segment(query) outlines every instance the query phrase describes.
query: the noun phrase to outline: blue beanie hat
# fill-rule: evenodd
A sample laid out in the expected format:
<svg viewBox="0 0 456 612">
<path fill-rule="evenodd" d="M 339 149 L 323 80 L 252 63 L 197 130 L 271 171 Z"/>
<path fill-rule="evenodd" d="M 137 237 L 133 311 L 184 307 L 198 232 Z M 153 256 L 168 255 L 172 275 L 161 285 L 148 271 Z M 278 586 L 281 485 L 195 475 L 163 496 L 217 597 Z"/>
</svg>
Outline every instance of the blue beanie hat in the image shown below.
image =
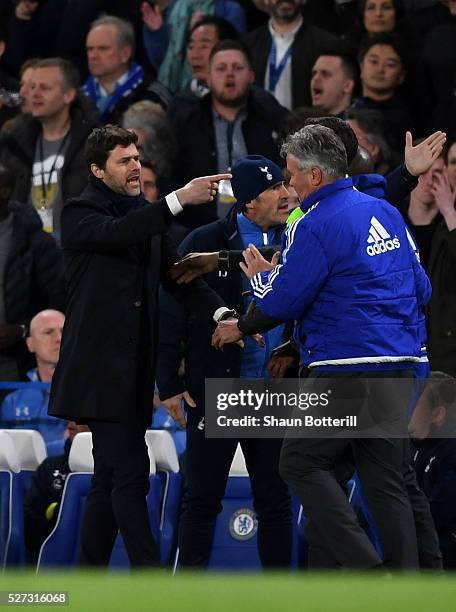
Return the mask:
<svg viewBox="0 0 456 612">
<path fill-rule="evenodd" d="M 263 192 L 276 185 L 284 180 L 282 169 L 276 164 L 270 160 L 260 155 L 249 155 L 239 159 L 234 165 L 231 172 L 232 176 L 231 180 L 231 184 L 239 209 L 245 208 L 244 206 Z"/>
</svg>

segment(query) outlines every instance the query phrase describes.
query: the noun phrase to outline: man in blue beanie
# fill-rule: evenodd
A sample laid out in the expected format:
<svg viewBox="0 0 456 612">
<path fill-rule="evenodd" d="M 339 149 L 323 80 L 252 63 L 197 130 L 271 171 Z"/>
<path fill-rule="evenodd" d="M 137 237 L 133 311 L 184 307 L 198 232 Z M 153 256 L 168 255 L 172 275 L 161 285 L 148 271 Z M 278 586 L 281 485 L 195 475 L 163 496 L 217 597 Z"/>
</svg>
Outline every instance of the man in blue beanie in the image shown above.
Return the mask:
<svg viewBox="0 0 456 612">
<path fill-rule="evenodd" d="M 206 439 L 204 423 L 205 405 L 205 378 L 265 378 L 269 352 L 284 341 L 285 325 L 280 325 L 265 334 L 261 345 L 247 337 L 243 348 L 235 344 L 229 346 L 221 353 L 210 346 L 214 325 L 194 325 L 185 309 L 179 307 L 168 294 L 163 294 L 162 304 L 157 382 L 161 399 L 172 417 L 187 428 L 186 481 L 187 487 L 180 524 L 179 543 L 179 565 L 186 567 L 201 567 L 207 565 L 211 552 L 216 518 L 219 513 L 231 465 L 239 439 Z M 239 159 L 233 167 L 231 183 L 237 203 L 226 217 L 192 231 L 180 246 L 181 255 L 191 252 L 209 252 L 246 248 L 250 242 L 259 246 L 278 243 L 288 214 L 288 192 L 284 185 L 282 170 L 269 159 L 255 154 Z M 255 511 L 258 519 L 258 550 L 262 565 L 269 568 L 290 566 L 291 550 L 291 506 L 287 487 L 279 476 L 278 467 L 281 439 L 249 439 L 241 441 L 252 484 Z M 251 300 L 248 282 L 239 269 L 227 271 L 213 271 L 205 275 L 205 280 L 235 311 L 221 308 L 215 313 L 214 321 L 229 320 L 246 311 Z M 183 342 L 186 346 L 184 379 L 178 376 Z M 186 421 L 182 409 L 183 399 L 188 409 Z"/>
</svg>

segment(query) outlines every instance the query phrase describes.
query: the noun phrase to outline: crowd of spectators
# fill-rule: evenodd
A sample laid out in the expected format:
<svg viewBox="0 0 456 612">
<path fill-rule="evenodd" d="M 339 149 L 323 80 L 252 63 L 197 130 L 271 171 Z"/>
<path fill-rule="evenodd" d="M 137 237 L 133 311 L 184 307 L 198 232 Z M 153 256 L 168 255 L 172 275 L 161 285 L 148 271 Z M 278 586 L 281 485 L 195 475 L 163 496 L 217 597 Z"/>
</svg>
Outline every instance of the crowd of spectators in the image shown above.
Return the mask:
<svg viewBox="0 0 456 612">
<path fill-rule="evenodd" d="M 431 368 L 456 378 L 456 209 L 456 0 L 130 0 L 5 0 L 0 7 L 0 381 L 36 381 L 50 384 L 59 349 L 59 325 L 64 323 L 65 293 L 60 245 L 60 214 L 67 200 L 80 194 L 88 180 L 83 151 L 87 137 L 95 126 L 114 122 L 137 133 L 142 165 L 142 191 L 150 203 L 197 176 L 227 172 L 244 155 L 262 155 L 284 167 L 279 154 L 282 137 L 312 117 L 332 115 L 348 121 L 365 153 L 368 170 L 385 176 L 399 166 L 404 180 L 414 188 L 402 202 L 395 202 L 414 235 L 434 291 L 427 309 L 428 346 Z M 41 387 L 36 396 L 25 390 L 1 399 L 0 424 L 5 427 L 29 426 L 43 432 L 50 454 L 64 451 L 66 423 L 58 427 L 44 415 L 48 392 Z M 229 181 L 222 181 L 217 202 L 187 209 L 172 224 L 170 232 L 178 243 L 192 230 L 226 216 L 235 201 Z M 403 164 L 407 132 L 418 142 L 437 129 L 447 133 L 447 142 L 441 157 L 420 177 Z M 44 346 L 40 334 L 49 343 L 52 335 L 55 346 Z M 425 489 L 430 476 L 422 474 Z"/>
</svg>

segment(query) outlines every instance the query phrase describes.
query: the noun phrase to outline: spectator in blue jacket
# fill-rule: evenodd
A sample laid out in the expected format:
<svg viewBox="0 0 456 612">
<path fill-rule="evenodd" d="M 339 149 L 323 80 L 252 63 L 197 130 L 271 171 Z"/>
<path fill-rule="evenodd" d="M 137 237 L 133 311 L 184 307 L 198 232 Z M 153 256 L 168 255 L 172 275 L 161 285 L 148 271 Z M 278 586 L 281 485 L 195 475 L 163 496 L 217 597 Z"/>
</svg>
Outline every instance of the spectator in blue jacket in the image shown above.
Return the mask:
<svg viewBox="0 0 456 612">
<path fill-rule="evenodd" d="M 51 382 L 59 357 L 61 337 L 64 321 L 64 316 L 61 312 L 54 310 L 45 310 L 38 313 L 30 322 L 30 334 L 26 339 L 28 350 L 35 355 L 37 367 L 28 372 L 28 377 L 31 382 L 44 383 L 32 388 L 20 389 L 10 394 L 4 399 L 0 411 L 0 427 L 15 429 L 32 429 L 41 432 L 47 447 L 48 455 L 61 455 L 64 451 L 66 422 L 60 419 L 47 414 Z"/>
<path fill-rule="evenodd" d="M 291 181 L 302 201 L 303 216 L 288 227 L 283 241 L 281 263 L 275 266 L 264 260 L 254 245 L 244 251 L 245 263 L 242 267 L 250 279 L 256 301 L 266 314 L 282 321 L 296 319 L 295 337 L 300 345 L 303 362 L 311 369 L 311 378 L 349 378 L 369 389 L 369 411 L 379 419 L 393 408 L 401 425 L 405 425 L 405 408 L 395 393 L 396 379 L 411 378 L 413 365 L 419 362 L 421 346 L 420 310 L 430 298 L 430 284 L 412 249 L 400 214 L 385 202 L 354 190 L 352 179 L 347 178 L 347 156 L 342 141 L 328 128 L 316 125 L 306 127 L 288 138 L 282 149 L 292 176 Z M 386 567 L 411 568 L 418 566 L 417 542 L 413 516 L 402 473 L 404 454 L 403 440 L 385 435 L 377 438 L 301 438 L 285 440 L 281 457 L 281 475 L 300 498 L 308 515 L 342 567 L 370 568 L 382 566 L 382 560 L 361 528 L 334 475 L 333 469 L 339 458 L 348 448 L 352 449 L 365 494 L 379 532 L 384 557 L 383 562 Z M 371 385 L 367 378 L 382 378 L 381 386 Z"/>
</svg>

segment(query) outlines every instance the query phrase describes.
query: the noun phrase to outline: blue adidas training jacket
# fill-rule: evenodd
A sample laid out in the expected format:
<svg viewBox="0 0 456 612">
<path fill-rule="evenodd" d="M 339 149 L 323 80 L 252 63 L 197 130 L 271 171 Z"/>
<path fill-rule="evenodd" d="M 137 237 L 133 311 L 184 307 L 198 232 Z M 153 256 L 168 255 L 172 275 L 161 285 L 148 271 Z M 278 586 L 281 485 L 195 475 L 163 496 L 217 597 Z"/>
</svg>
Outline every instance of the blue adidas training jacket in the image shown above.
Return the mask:
<svg viewBox="0 0 456 612">
<path fill-rule="evenodd" d="M 310 367 L 351 369 L 405 367 L 419 361 L 422 341 L 419 310 L 429 301 L 431 290 L 430 283 L 415 254 L 400 213 L 384 200 L 374 198 L 355 189 L 350 177 L 325 186 L 305 199 L 301 206 L 305 214 L 288 227 L 282 242 L 282 260 L 272 271 L 258 274 L 251 281 L 256 300 L 265 313 L 279 320 L 296 319 L 295 335 L 300 346 L 305 365 Z"/>
</svg>

